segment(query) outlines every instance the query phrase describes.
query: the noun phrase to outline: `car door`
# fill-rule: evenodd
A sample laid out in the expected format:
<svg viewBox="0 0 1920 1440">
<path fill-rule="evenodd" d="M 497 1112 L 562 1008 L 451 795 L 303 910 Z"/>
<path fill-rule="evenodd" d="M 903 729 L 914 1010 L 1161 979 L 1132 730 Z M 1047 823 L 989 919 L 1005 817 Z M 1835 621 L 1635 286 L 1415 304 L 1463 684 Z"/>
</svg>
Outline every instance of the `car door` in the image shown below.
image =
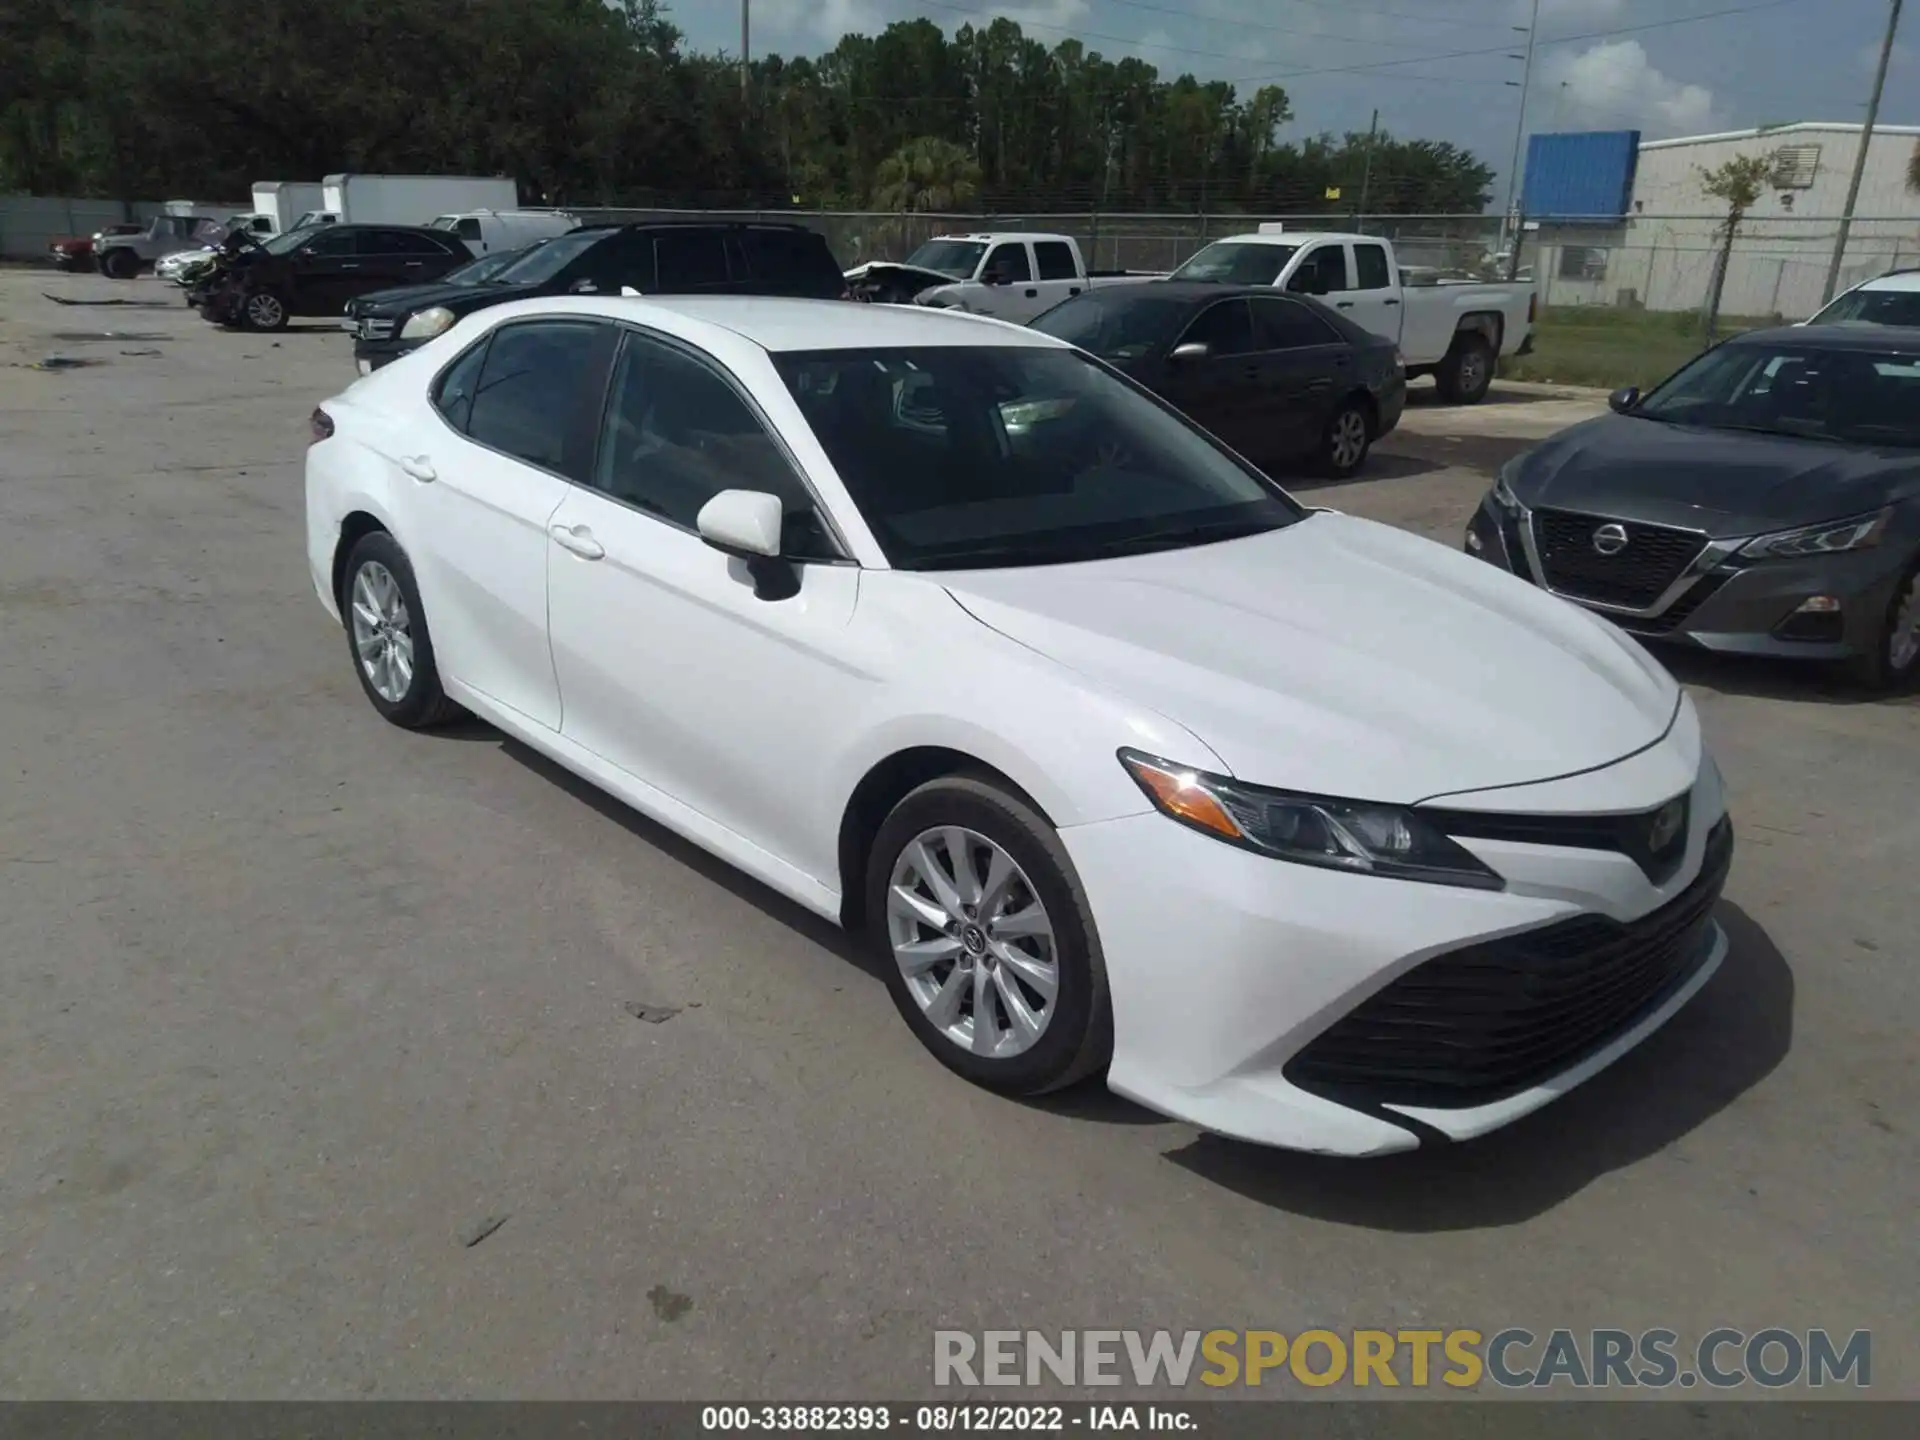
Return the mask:
<svg viewBox="0 0 1920 1440">
<path fill-rule="evenodd" d="M 288 257 L 286 303 L 290 314 L 336 316 L 343 310 L 346 300 L 356 292 L 351 288 L 360 271 L 358 228 L 343 226 L 324 231 L 309 239 Z"/>
<path fill-rule="evenodd" d="M 609 324 L 572 318 L 539 318 L 503 323 L 444 370 L 430 393 L 441 423 L 400 454 L 410 518 L 408 543 L 443 673 L 539 726 L 558 731 L 562 716 L 548 632 L 549 524 L 575 480 L 589 476 L 600 397 L 616 333 Z"/>
<path fill-rule="evenodd" d="M 981 273 L 983 280 L 988 276 L 995 277 L 986 308 L 988 313 L 998 318 L 1023 323 L 1050 307 L 1042 301 L 1042 290 L 1036 281 L 1028 245 L 1023 241 L 1002 241 L 992 247 L 985 258 Z"/>
<path fill-rule="evenodd" d="M 1250 312 L 1245 298 L 1233 297 L 1209 303 L 1175 338 L 1164 361 L 1159 393 L 1193 420 L 1236 449 L 1258 438 L 1258 366 Z M 1177 352 L 1187 345 L 1205 345 L 1205 353 L 1180 356 Z"/>
<path fill-rule="evenodd" d="M 811 802 L 824 734 L 856 706 L 868 681 L 846 654 L 860 571 L 846 559 L 790 455 L 737 381 L 703 353 L 650 332 L 628 330 L 615 365 L 590 485 L 572 489 L 551 521 L 556 540 L 549 571 L 549 606 L 565 737 L 692 810 L 831 886 L 834 863 Z M 797 558 L 797 590 L 762 592 L 746 564 L 706 545 L 694 528 L 700 507 L 729 488 L 774 492 L 787 507 L 785 546 Z"/>
<path fill-rule="evenodd" d="M 1398 343 L 1400 338 L 1402 306 L 1399 288 L 1394 279 L 1388 250 L 1383 243 L 1371 241 L 1354 241 L 1349 244 L 1352 284 L 1347 292 L 1329 297 L 1336 307 L 1368 331 Z"/>
<path fill-rule="evenodd" d="M 1261 443 L 1256 452 L 1260 458 L 1294 457 L 1314 450 L 1320 443 L 1335 402 L 1351 392 L 1354 382 L 1354 349 L 1311 303 L 1277 295 L 1252 299 L 1251 304 L 1260 371 L 1259 394 L 1255 399 Z"/>
</svg>

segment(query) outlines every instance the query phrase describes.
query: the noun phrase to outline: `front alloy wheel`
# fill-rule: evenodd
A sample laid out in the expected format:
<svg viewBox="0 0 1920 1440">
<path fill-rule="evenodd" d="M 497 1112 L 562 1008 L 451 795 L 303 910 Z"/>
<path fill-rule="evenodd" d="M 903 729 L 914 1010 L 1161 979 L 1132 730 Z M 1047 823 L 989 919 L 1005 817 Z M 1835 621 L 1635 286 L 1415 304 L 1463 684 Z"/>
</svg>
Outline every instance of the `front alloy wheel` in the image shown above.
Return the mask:
<svg viewBox="0 0 1920 1440">
<path fill-rule="evenodd" d="M 1045 906 L 1019 864 L 992 839 L 961 826 L 947 826 L 922 832 L 902 850 L 891 875 L 887 921 L 890 944 L 908 991 L 930 1024 L 961 1050 L 985 1058 L 1007 1058 L 1026 1052 L 1042 1037 L 1052 1019 L 1060 985 L 1054 931 Z"/>
<path fill-rule="evenodd" d="M 243 305 L 243 314 L 248 328 L 259 331 L 270 331 L 282 328 L 287 323 L 287 312 L 284 304 L 278 296 L 270 291 L 260 291 L 247 296 Z"/>
</svg>

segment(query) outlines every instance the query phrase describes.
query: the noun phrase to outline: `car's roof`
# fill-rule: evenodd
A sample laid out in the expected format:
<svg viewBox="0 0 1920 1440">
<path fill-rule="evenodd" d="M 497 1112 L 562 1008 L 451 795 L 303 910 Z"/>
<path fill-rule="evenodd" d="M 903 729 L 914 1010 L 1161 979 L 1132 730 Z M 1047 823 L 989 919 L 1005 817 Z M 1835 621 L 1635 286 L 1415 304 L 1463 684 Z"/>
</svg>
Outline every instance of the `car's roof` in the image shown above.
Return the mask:
<svg viewBox="0 0 1920 1440">
<path fill-rule="evenodd" d="M 1361 240 L 1375 238 L 1342 232 L 1301 231 L 1297 232 L 1247 232 L 1220 237 L 1211 243 L 1248 243 L 1279 246 L 1298 246 L 1311 242 Z"/>
<path fill-rule="evenodd" d="M 594 220 L 582 222 L 575 227 L 575 232 L 588 230 L 633 232 L 642 231 L 676 232 L 694 230 L 728 231 L 733 232 L 751 230 L 817 234 L 810 226 L 795 222 L 769 221 L 623 221 Z"/>
<path fill-rule="evenodd" d="M 1130 299 L 1184 301 L 1195 303 L 1229 298 L 1296 299 L 1273 287 L 1192 280 L 1163 280 L 1155 279 L 1138 283 L 1098 286 L 1084 292 L 1078 299 L 1125 301 Z"/>
<path fill-rule="evenodd" d="M 1857 289 L 1870 291 L 1913 291 L 1920 290 L 1920 269 L 1898 270 L 1862 283 Z"/>
<path fill-rule="evenodd" d="M 1920 355 L 1920 327 L 1883 325 L 1867 323 L 1831 324 L 1777 327 L 1743 333 L 1727 343 L 1739 345 L 1783 345 L 1841 350 L 1857 350 Z"/>
<path fill-rule="evenodd" d="M 942 309 L 841 301 L 743 295 L 663 296 L 607 301 L 608 314 L 642 323 L 653 310 L 665 310 L 688 319 L 724 328 L 771 352 L 847 349 L 966 346 L 1060 348 L 1064 342 L 1014 324 Z"/>
</svg>

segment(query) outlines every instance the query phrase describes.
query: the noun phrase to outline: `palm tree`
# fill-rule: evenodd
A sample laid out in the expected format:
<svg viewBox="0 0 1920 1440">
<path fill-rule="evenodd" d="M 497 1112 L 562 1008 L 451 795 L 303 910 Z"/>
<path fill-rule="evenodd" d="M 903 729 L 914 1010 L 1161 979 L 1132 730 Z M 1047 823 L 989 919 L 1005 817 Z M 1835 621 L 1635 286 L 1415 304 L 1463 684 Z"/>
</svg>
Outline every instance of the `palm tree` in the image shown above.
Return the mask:
<svg viewBox="0 0 1920 1440">
<path fill-rule="evenodd" d="M 1920 141 L 1916 141 L 1914 149 L 1908 160 L 1906 185 L 1909 191 L 1916 194 L 1920 194 Z"/>
<path fill-rule="evenodd" d="M 978 192 L 982 176 L 978 163 L 965 147 L 936 137 L 919 137 L 904 144 L 877 166 L 871 203 L 875 209 L 898 213 L 954 211 L 969 203 Z"/>
</svg>

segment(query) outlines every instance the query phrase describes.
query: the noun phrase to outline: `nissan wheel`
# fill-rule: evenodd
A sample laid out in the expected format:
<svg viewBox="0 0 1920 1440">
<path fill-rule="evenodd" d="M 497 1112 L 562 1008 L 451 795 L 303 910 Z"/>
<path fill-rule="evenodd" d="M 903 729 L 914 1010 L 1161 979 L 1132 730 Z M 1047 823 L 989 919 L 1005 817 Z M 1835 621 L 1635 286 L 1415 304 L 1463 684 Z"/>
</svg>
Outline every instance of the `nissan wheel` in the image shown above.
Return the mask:
<svg viewBox="0 0 1920 1440">
<path fill-rule="evenodd" d="M 284 301 L 274 290 L 262 289 L 250 293 L 243 298 L 240 305 L 242 321 L 246 329 L 254 331 L 275 331 L 285 328 L 288 322 L 288 311 Z"/>
</svg>

